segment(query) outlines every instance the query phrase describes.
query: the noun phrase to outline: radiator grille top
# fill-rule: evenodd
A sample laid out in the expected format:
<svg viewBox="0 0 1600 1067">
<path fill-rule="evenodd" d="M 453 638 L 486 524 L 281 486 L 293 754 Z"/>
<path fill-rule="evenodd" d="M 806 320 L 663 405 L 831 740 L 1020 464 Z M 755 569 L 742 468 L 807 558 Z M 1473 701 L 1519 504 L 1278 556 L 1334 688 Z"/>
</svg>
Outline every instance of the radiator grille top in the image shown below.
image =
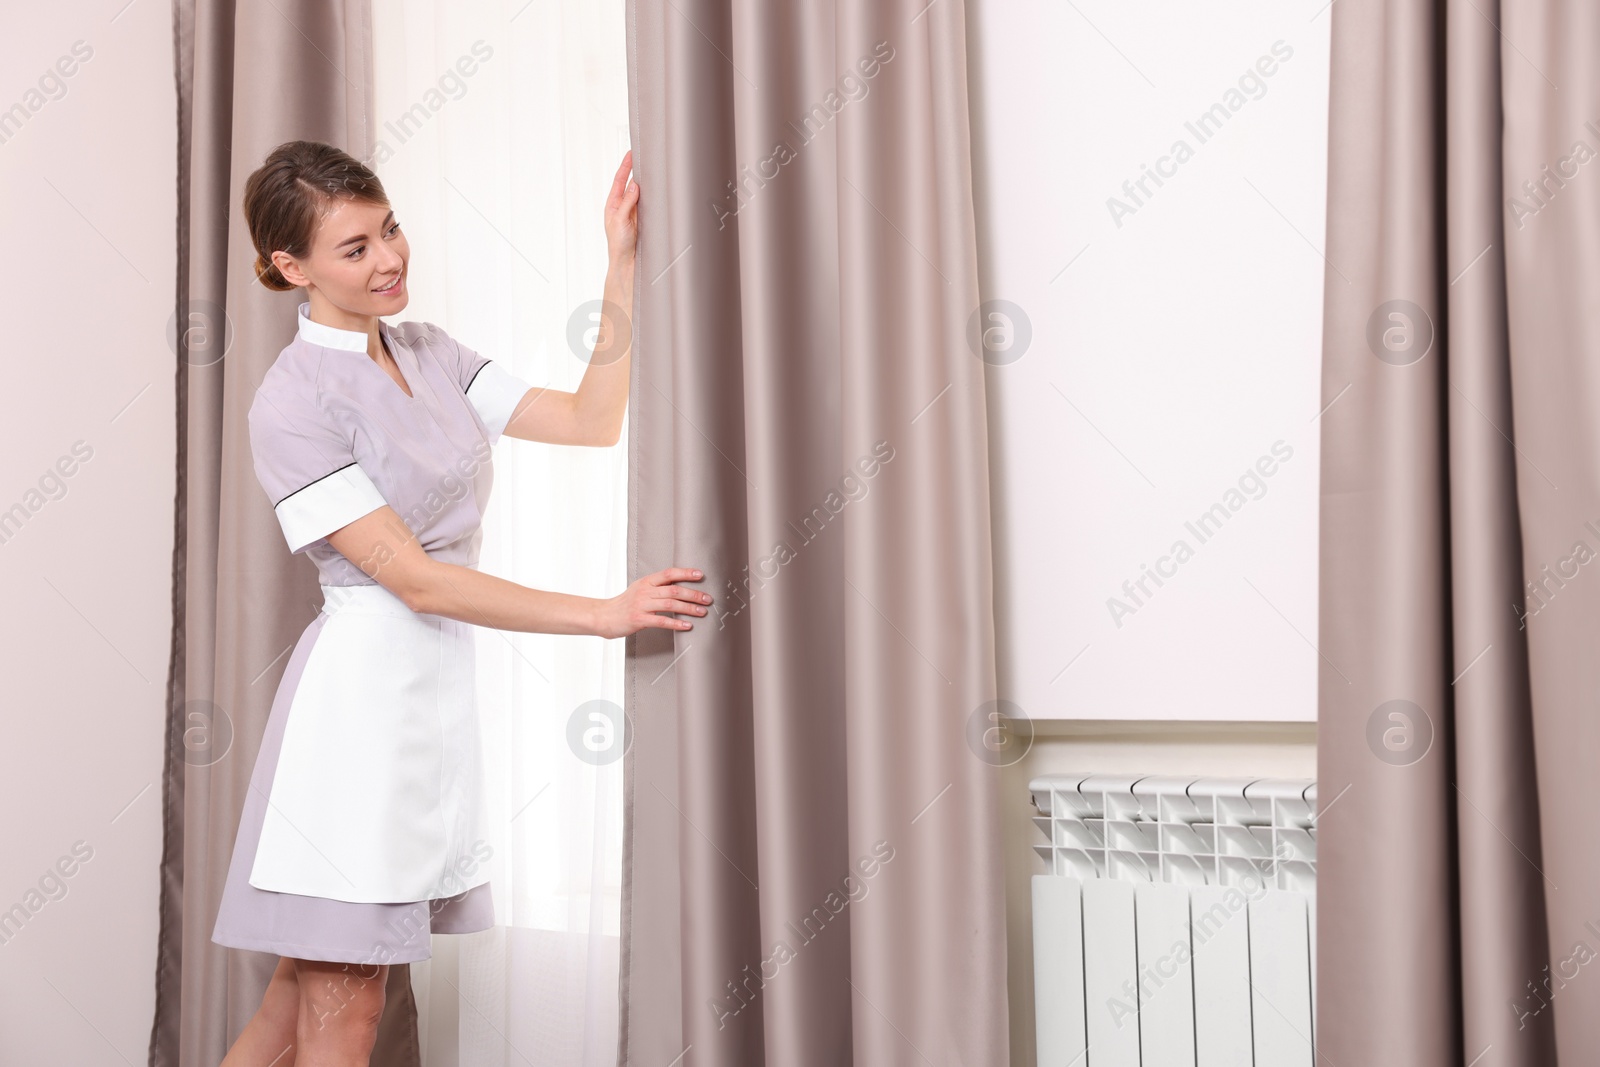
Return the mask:
<svg viewBox="0 0 1600 1067">
<path fill-rule="evenodd" d="M 1167 776 L 1061 774 L 1037 777 L 1028 783 L 1037 813 L 1033 820 L 1049 843 L 1034 846 L 1053 874 L 1079 878 L 1226 886 L 1252 885 L 1260 878 L 1276 888 L 1315 892 L 1316 782 L 1309 779 L 1210 778 Z"/>
</svg>

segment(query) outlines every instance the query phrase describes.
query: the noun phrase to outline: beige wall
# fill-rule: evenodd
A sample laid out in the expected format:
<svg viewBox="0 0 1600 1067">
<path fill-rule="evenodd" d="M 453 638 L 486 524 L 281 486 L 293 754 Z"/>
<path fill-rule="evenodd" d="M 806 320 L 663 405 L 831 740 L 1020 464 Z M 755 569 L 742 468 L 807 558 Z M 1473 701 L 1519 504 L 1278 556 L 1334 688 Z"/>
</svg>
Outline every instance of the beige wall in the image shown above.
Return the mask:
<svg viewBox="0 0 1600 1067">
<path fill-rule="evenodd" d="M 0 748 L 0 808 L 8 815 L 0 861 L 0 911 L 36 905 L 21 927 L 0 927 L 0 1063 L 88 1066 L 144 1063 L 152 1014 L 160 833 L 160 754 L 169 645 L 174 457 L 174 362 L 165 337 L 174 292 L 175 117 L 170 4 L 113 1 L 89 5 L 11 4 L 0 43 L 0 109 L 38 107 L 0 132 L 0 284 L 6 316 L 4 417 L 0 421 L 0 512 L 11 512 L 0 534 L 0 597 L 4 604 L 5 739 Z"/>
<path fill-rule="evenodd" d="M 989 330 L 988 402 L 1000 694 L 1038 718 L 1312 721 L 1316 720 L 1320 365 L 1323 259 L 1297 235 L 1324 232 L 1328 21 L 1282 4 L 1127 4 L 1106 0 L 1067 4 L 967 0 L 969 95 L 983 321 Z M 1186 126 L 1231 91 L 1246 70 L 1257 88 L 1226 128 L 1202 143 Z M 1157 192 L 1129 218 L 1109 208 L 1130 178 Z M 1178 141 L 1196 154 L 1158 188 L 1140 175 L 1167 172 Z"/>
</svg>

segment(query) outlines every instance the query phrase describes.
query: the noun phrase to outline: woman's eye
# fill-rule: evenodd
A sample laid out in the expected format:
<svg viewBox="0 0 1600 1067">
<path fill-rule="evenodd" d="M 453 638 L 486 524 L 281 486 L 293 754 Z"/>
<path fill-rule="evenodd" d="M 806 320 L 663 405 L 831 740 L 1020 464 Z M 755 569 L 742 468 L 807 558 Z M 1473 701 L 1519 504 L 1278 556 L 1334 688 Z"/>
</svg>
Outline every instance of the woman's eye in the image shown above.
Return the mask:
<svg viewBox="0 0 1600 1067">
<path fill-rule="evenodd" d="M 400 224 L 397 222 L 393 224 L 388 232 L 391 235 L 395 233 L 400 227 Z"/>
<path fill-rule="evenodd" d="M 352 258 L 358 254 L 365 246 L 358 246 L 347 254 L 346 258 Z"/>
</svg>

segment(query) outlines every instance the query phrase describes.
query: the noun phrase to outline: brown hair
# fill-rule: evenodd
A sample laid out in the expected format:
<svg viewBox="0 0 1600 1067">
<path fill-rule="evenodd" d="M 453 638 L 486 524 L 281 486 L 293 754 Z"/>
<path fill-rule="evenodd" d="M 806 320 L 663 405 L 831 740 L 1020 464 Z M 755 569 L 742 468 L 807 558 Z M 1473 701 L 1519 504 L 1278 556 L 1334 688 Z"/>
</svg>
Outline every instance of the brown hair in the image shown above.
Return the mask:
<svg viewBox="0 0 1600 1067">
<path fill-rule="evenodd" d="M 278 145 L 245 182 L 243 206 L 252 242 L 257 252 L 254 268 L 258 280 L 267 288 L 279 292 L 294 289 L 271 259 L 271 253 L 278 249 L 298 258 L 308 254 L 321 215 L 338 199 L 358 200 L 387 206 L 389 201 L 380 181 L 367 166 L 336 147 L 317 141 L 295 140 Z"/>
</svg>

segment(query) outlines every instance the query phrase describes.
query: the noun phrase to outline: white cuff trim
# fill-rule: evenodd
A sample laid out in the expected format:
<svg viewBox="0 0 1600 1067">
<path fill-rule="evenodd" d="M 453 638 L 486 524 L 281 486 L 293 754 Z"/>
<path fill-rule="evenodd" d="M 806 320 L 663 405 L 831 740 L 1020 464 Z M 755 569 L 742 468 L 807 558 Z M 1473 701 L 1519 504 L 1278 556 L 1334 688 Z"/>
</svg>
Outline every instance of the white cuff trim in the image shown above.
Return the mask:
<svg viewBox="0 0 1600 1067">
<path fill-rule="evenodd" d="M 523 380 L 502 368 L 496 361 L 488 360 L 476 373 L 465 393 L 486 426 L 491 443 L 500 437 L 518 405 L 531 387 Z"/>
<path fill-rule="evenodd" d="M 386 504 L 386 500 L 357 462 L 352 462 L 289 495 L 276 505 L 275 510 L 292 553 L 301 549 Z"/>
</svg>

